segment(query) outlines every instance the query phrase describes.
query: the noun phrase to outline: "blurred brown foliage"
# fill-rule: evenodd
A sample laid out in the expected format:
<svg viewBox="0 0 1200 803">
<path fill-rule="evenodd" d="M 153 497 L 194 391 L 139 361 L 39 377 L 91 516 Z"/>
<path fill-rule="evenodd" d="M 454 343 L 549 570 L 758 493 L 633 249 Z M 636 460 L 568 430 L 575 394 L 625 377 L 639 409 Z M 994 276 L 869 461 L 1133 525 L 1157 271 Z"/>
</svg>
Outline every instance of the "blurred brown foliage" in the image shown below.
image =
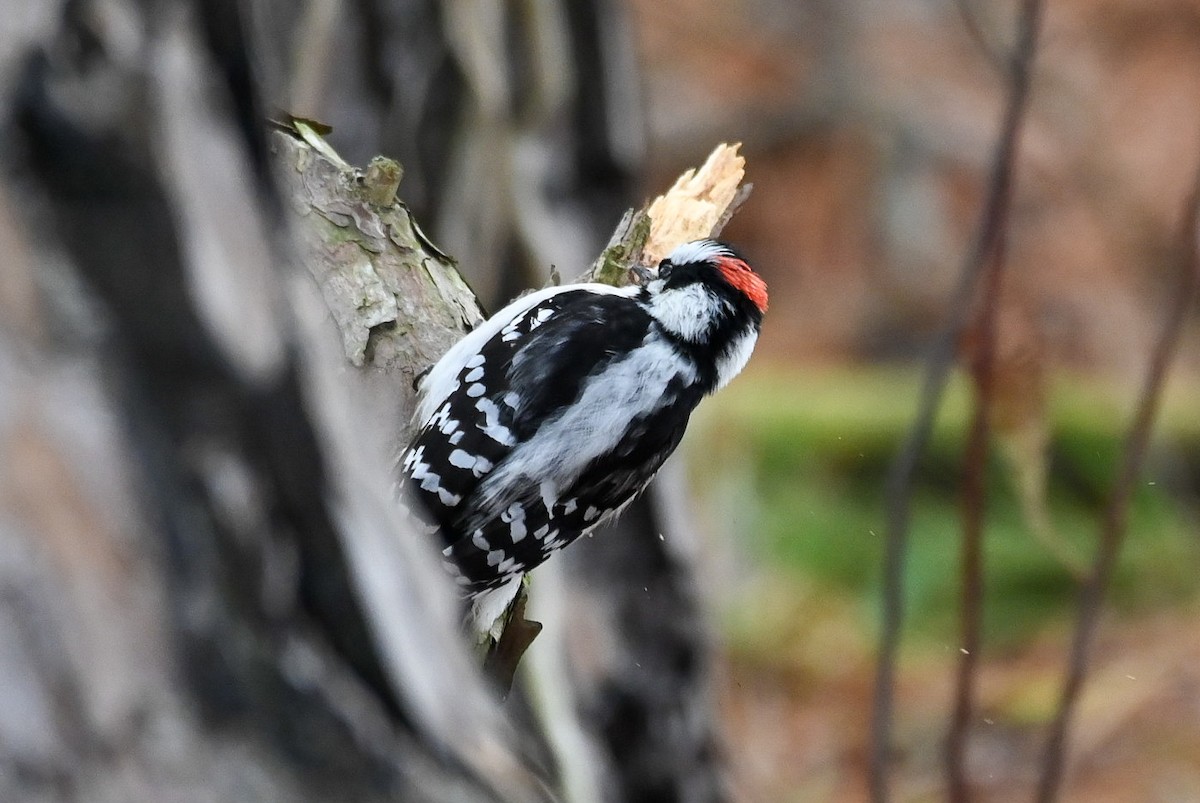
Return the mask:
<svg viewBox="0 0 1200 803">
<path fill-rule="evenodd" d="M 960 0 L 984 41 L 973 38 L 956 3 L 758 0 L 713 4 L 692 0 L 634 1 L 647 85 L 650 124 L 659 173 L 670 173 L 714 140 L 744 140 L 756 194 L 728 232 L 762 266 L 777 301 L 764 335 L 764 347 L 776 357 L 824 359 L 914 357 L 939 323 L 980 203 L 1004 96 L 1004 80 L 995 55 L 1011 48 L 1017 4 Z M 1011 229 L 1009 293 L 1013 306 L 1043 332 L 1052 362 L 1134 378 L 1149 348 L 1171 283 L 1165 250 L 1196 162 L 1200 127 L 1200 3 L 1189 0 L 1066 0 L 1048 5 L 1029 118 L 1022 137 Z M 1200 368 L 1195 320 L 1182 353 L 1191 370 Z"/>
<path fill-rule="evenodd" d="M 756 191 L 728 232 L 769 279 L 773 303 L 761 348 L 778 362 L 918 361 L 940 328 L 978 223 L 1008 87 L 1002 58 L 1013 49 L 1019 1 L 957 0 L 878 3 L 862 0 L 742 0 L 718 4 L 689 0 L 633 0 L 646 82 L 656 182 L 714 141 L 743 141 Z M 1176 231 L 1200 156 L 1200 3 L 1195 0 L 1053 0 L 1046 5 L 1027 118 L 1021 131 L 1002 294 L 998 294 L 990 424 L 1015 485 L 1028 529 L 1077 577 L 1085 559 L 1059 543 L 1046 508 L 1050 383 L 1075 372 L 1104 375 L 1136 393 L 1177 287 Z M 1194 625 L 1191 610 L 1163 612 L 1101 632 L 1088 693 L 1077 714 L 1072 774 L 1063 800 L 1195 800 L 1200 793 Z M 745 799 L 859 800 L 865 797 L 871 650 L 861 646 L 817 660 L 749 667 L 730 657 L 723 698 L 736 770 Z M 977 800 L 1026 799 L 1035 781 L 1047 714 L 1055 705 L 1068 636 L 1067 625 L 1014 652 L 982 662 L 978 684 L 981 706 L 967 762 Z M 947 656 L 901 672 L 897 694 L 902 708 L 897 800 L 936 799 L 945 791 L 937 760 L 953 693 L 946 667 L 958 650 L 947 644 Z M 1200 319 L 1193 307 L 1171 374 L 1200 374 Z M 961 345 L 961 364 L 978 372 L 978 333 L 969 329 Z"/>
</svg>

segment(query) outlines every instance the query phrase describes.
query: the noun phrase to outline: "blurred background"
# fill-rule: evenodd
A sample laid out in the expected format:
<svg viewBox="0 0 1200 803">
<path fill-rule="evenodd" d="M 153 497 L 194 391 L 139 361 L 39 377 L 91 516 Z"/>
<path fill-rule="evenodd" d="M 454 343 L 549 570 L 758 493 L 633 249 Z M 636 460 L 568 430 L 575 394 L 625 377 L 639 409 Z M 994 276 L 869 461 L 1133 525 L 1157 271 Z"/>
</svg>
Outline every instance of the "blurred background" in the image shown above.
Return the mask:
<svg viewBox="0 0 1200 803">
<path fill-rule="evenodd" d="M 1015 39 L 1017 4 L 1009 2 L 705 2 L 633 0 L 630 9 L 645 81 L 652 191 L 719 141 L 742 141 L 755 191 L 726 232 L 767 276 L 772 299 L 759 350 L 746 375 L 702 409 L 701 425 L 687 443 L 697 523 L 707 533 L 708 575 L 722 629 L 721 709 L 739 786 L 752 800 L 851 800 L 864 798 L 883 546 L 884 478 L 914 415 L 921 368 L 975 234 L 1007 91 L 1003 62 Z M 1022 799 L 1032 786 L 1048 722 L 1057 704 L 1077 592 L 1072 570 L 1094 556 L 1100 517 L 1151 352 L 1177 281 L 1170 249 L 1200 153 L 1200 3 L 1166 0 L 1058 0 L 1048 3 L 1016 166 L 1007 269 L 999 305 L 999 405 L 986 532 L 984 637 L 979 706 L 967 765 L 981 799 Z M 1197 404 L 1200 321 L 1193 306 L 1140 485 L 1077 725 L 1070 800 L 1200 800 L 1200 628 L 1196 628 L 1200 565 L 1200 411 Z M 897 712 L 899 800 L 937 799 L 942 795 L 942 758 L 957 658 L 961 471 L 971 393 L 959 370 L 916 480 Z"/>
<path fill-rule="evenodd" d="M 180 210 L 198 185 L 211 208 L 226 209 L 227 187 L 200 179 L 271 180 L 258 105 L 331 123 L 330 143 L 353 165 L 385 153 L 404 164 L 400 196 L 490 309 L 558 271 L 569 281 L 592 262 L 625 209 L 659 193 L 720 142 L 740 142 L 754 192 L 724 233 L 766 277 L 772 296 L 758 351 L 744 375 L 701 408 L 666 482 L 624 516 L 621 532 L 582 540 L 538 573 L 556 616 L 534 647 L 568 656 L 565 702 L 552 712 L 592 739 L 579 782 L 553 727 L 542 745 L 569 800 L 853 801 L 866 799 L 885 545 L 885 478 L 916 416 L 922 374 L 974 241 L 996 151 L 1019 12 L 1016 0 L 606 0 L 524 3 L 517 0 L 231 0 L 225 2 L 65 0 L 7 4 L 0 62 L 21 132 L 0 137 L 12 173 L 45 173 L 46 197 L 103 234 L 115 257 L 78 235 L 70 258 L 106 277 L 136 323 L 143 311 L 136 278 L 166 282 L 181 310 L 199 302 L 183 289 L 188 259 L 147 258 L 161 229 L 172 256 L 178 220 L 156 189 L 164 182 Z M 1200 163 L 1200 0 L 1048 0 L 1016 159 L 1002 290 L 991 298 L 997 317 L 977 707 L 967 732 L 966 772 L 975 800 L 1029 798 L 1058 702 L 1082 577 L 1097 551 L 1098 534 L 1151 353 L 1177 293 L 1183 205 Z M 1072 733 L 1066 801 L 1200 801 L 1200 321 L 1194 302 L 1171 366 Z M 957 344 L 956 368 L 914 479 L 893 733 L 893 800 L 944 799 L 943 755 L 961 652 L 959 590 L 964 455 L 974 398 L 967 366 L 980 346 L 973 330 Z M 231 288 L 256 260 L 236 237 L 266 196 L 245 194 L 208 234 L 227 242 L 218 286 Z M 224 130 L 220 152 L 164 149 L 182 112 L 209 114 Z M 98 627 L 123 622 L 132 602 L 103 609 L 81 594 L 79 630 L 125 659 L 141 659 Z M 263 246 L 256 275 L 274 293 L 288 259 Z M 160 324 L 201 331 L 147 306 L 145 337 L 156 354 Z M 326 553 L 298 545 L 318 580 L 340 571 Z M 104 352 L 87 316 L 66 315 L 86 349 Z M 174 379 L 178 366 L 129 361 L 153 382 Z M 362 650 L 372 645 L 331 614 L 329 629 Z M 44 224 L 37 238 L 57 266 L 59 229 Z M 199 525 L 188 543 L 239 554 Z M 179 398 L 214 385 L 203 364 Z M 93 517 L 79 516 L 79 543 L 96 542 Z M 149 516 L 140 544 L 160 544 L 158 520 Z M 46 394 L 69 407 L 86 396 L 73 390 Z M 177 569 L 203 575 L 207 565 L 184 555 Z M 29 586 L 54 598 L 55 585 L 31 573 Z M 213 744 L 237 755 L 227 732 L 213 728 Z M 265 525 L 247 518 L 247 544 L 264 537 Z M 293 793 L 329 799 L 300 776 Z M 472 714 L 472 697 L 434 696 Z M 24 711 L 23 690 L 14 685 L 7 710 Z M 173 46 L 198 53 L 193 61 L 172 61 Z M 146 177 L 110 158 L 127 152 Z M 278 403 L 254 413 L 279 424 Z M 64 777 L 84 765 L 64 752 Z M 337 752 L 318 741 L 314 761 Z M 166 393 L 163 410 L 188 409 Z M 262 784 L 284 800 L 293 788 Z M 127 510 L 104 496 L 107 514 Z"/>
</svg>

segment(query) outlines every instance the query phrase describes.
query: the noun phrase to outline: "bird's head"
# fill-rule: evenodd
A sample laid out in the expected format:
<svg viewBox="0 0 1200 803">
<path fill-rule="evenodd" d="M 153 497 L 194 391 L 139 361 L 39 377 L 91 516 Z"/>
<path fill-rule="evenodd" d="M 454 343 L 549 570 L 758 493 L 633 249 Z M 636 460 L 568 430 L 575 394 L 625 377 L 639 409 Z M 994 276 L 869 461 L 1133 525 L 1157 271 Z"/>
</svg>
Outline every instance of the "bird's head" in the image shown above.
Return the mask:
<svg viewBox="0 0 1200 803">
<path fill-rule="evenodd" d="M 676 248 L 659 263 L 656 270 L 638 269 L 648 309 L 665 330 L 685 341 L 696 343 L 705 342 L 721 335 L 729 336 L 748 329 L 757 332 L 768 303 L 766 283 L 733 248 L 719 241 L 704 239 L 686 243 Z"/>
</svg>

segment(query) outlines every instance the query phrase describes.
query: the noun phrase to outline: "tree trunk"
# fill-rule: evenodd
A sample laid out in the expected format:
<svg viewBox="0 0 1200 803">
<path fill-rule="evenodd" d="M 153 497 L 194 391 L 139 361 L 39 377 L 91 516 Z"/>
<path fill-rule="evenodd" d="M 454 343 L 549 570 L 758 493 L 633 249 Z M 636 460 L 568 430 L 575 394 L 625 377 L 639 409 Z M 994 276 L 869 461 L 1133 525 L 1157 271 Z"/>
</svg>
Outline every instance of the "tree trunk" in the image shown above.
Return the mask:
<svg viewBox="0 0 1200 803">
<path fill-rule="evenodd" d="M 547 5 L 524 22 L 527 34 L 564 33 L 577 84 L 556 87 L 551 68 L 514 73 L 510 88 L 536 115 L 487 99 L 489 66 L 476 58 L 486 12 L 519 15 L 507 7 L 478 4 L 484 17 L 454 17 L 452 6 L 367 0 L 348 6 L 314 0 L 286 22 L 295 36 L 255 36 L 286 17 L 271 3 L 94 0 L 14 11 L 0 51 L 0 78 L 6 91 L 0 215 L 0 592 L 0 799 L 539 800 L 553 787 L 568 800 L 708 800 L 722 795 L 706 686 L 707 651 L 687 557 L 661 515 L 661 494 L 538 572 L 534 615 L 550 625 L 527 662 L 527 685 L 503 711 L 458 637 L 458 607 L 433 550 L 393 504 L 391 457 L 407 439 L 414 377 L 480 317 L 473 297 L 405 209 L 386 203 L 387 162 L 361 182 L 290 133 L 264 134 L 258 68 L 271 98 L 321 87 L 355 122 L 354 97 L 415 155 L 404 185 L 432 215 L 437 241 L 477 266 L 473 281 L 500 296 L 527 282 L 530 271 L 499 272 L 502 254 L 510 265 L 585 265 L 615 220 L 588 210 L 614 206 L 631 151 L 600 134 L 618 130 L 586 101 L 606 73 L 592 56 L 611 20 L 603 5 Z M 613 647 L 582 666 L 575 641 L 599 628 Z M 418 47 L 394 47 L 416 20 L 436 31 Z M 572 176 L 568 199 L 553 205 L 552 176 Z M 331 81 L 346 64 L 357 64 L 359 81 Z M 433 108 L 414 109 L 398 101 L 414 94 Z M 355 58 L 317 59 L 323 47 Z M 339 36 L 364 45 L 339 51 Z"/>
<path fill-rule="evenodd" d="M 543 787 L 457 636 L 456 607 L 431 549 L 396 513 L 377 424 L 345 375 L 321 301 L 291 256 L 259 118 L 234 5 L 209 4 L 204 26 L 187 3 L 165 2 L 137 8 L 111 3 L 71 6 L 47 40 L 4 43 L 33 49 L 6 65 L 13 98 L 5 131 L 3 330 L 0 339 L 0 463 L 2 467 L 0 676 L 0 799 L 356 800 L 541 799 Z"/>
</svg>

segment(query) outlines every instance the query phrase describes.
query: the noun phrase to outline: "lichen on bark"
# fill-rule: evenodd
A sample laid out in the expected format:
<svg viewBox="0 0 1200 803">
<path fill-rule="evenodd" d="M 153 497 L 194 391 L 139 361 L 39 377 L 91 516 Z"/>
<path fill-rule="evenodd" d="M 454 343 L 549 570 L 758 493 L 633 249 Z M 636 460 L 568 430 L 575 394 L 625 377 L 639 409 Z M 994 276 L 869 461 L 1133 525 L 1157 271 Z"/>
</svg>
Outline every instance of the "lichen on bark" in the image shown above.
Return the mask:
<svg viewBox="0 0 1200 803">
<path fill-rule="evenodd" d="M 345 164 L 329 147 L 315 148 L 312 133 L 305 137 L 280 129 L 272 135 L 293 211 L 306 221 L 296 228 L 301 244 L 300 258 L 317 282 L 340 331 L 346 357 L 354 366 L 398 370 L 415 377 L 483 318 L 477 300 L 448 257 L 429 241 L 396 195 L 402 171 L 398 163 L 378 157 L 365 172 Z"/>
</svg>

